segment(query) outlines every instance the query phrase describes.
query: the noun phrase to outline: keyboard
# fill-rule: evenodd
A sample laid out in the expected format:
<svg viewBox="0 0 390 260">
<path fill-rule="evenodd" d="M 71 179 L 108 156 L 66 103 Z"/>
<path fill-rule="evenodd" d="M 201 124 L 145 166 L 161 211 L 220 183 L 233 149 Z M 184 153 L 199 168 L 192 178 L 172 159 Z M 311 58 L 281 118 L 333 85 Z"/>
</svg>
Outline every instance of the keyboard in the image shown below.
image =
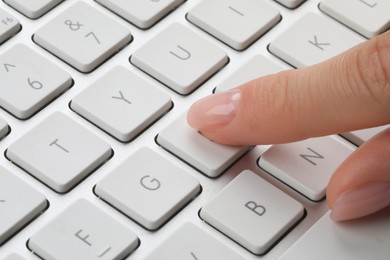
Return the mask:
<svg viewBox="0 0 390 260">
<path fill-rule="evenodd" d="M 190 104 L 205 96 L 230 89 L 254 78 L 290 69 L 305 67 L 328 59 L 390 28 L 390 2 L 386 0 L 343 1 L 331 0 L 127 0 L 39 0 L 2 0 L 0 5 L 0 148 L 3 154 L 0 158 L 0 259 L 159 259 L 387 259 L 390 254 L 390 208 L 363 219 L 341 223 L 333 223 L 325 198 L 327 183 L 332 173 L 343 160 L 360 145 L 390 125 L 285 144 L 231 147 L 212 142 L 187 125 L 185 116 Z"/>
</svg>

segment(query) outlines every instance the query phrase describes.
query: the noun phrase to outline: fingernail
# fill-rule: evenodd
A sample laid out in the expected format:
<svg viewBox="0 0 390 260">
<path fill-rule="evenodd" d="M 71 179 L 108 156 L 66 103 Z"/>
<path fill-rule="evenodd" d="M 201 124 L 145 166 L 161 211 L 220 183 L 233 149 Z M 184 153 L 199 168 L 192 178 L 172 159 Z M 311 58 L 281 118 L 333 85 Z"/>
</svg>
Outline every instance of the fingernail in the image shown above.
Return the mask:
<svg viewBox="0 0 390 260">
<path fill-rule="evenodd" d="M 382 181 L 375 181 L 364 185 L 358 188 L 347 191 L 343 193 L 337 198 L 332 210 L 331 218 L 335 221 L 340 221 L 362 217 L 368 215 L 386 207 L 390 205 L 390 182 Z"/>
<path fill-rule="evenodd" d="M 240 91 L 236 89 L 237 90 L 233 90 L 212 95 L 204 98 L 200 100 L 193 104 L 188 112 L 187 116 L 188 122 L 190 126 L 196 129 L 204 129 L 212 127 L 221 126 L 225 125 L 232 121 L 236 114 L 240 97 Z"/>
</svg>

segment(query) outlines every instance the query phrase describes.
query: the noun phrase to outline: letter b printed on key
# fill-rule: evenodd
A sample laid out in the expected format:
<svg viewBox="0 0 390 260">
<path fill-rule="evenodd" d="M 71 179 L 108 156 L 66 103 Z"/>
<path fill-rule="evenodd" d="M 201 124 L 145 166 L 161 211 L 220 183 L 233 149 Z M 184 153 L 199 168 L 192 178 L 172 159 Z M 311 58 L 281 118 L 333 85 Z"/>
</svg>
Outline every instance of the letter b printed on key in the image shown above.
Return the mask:
<svg viewBox="0 0 390 260">
<path fill-rule="evenodd" d="M 252 201 L 248 201 L 245 205 L 245 207 L 252 211 L 253 212 L 260 216 L 263 216 L 266 212 L 266 208 L 264 206 L 260 205 L 259 206 L 256 202 Z"/>
</svg>

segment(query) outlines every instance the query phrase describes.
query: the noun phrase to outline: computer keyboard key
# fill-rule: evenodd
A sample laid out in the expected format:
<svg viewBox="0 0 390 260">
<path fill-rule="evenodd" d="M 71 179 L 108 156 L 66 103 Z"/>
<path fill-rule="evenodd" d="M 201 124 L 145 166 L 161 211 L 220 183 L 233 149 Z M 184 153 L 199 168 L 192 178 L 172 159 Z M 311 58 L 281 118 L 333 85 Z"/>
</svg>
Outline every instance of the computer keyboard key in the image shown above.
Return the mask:
<svg viewBox="0 0 390 260">
<path fill-rule="evenodd" d="M 390 125 L 382 125 L 384 126 L 375 127 L 366 129 L 358 130 L 341 134 L 344 138 L 348 140 L 354 144 L 358 146 L 362 145 L 364 143 L 377 134 L 384 130 L 388 128 L 390 128 Z"/>
<path fill-rule="evenodd" d="M 87 3 L 79 1 L 74 4 L 63 12 L 47 23 L 34 34 L 33 39 L 36 43 L 42 47 L 80 71 L 85 73 L 89 73 L 120 50 L 132 40 L 132 36 L 129 30 L 123 25 L 114 20 L 104 13 L 99 11 Z"/>
<path fill-rule="evenodd" d="M 389 29 L 390 27 L 390 17 L 389 13 L 390 7 L 390 1 L 386 0 L 364 0 L 350 1 L 328 0 L 321 1 L 319 6 L 322 11 L 342 23 L 368 38 L 371 38 Z"/>
<path fill-rule="evenodd" d="M 278 9 L 261 0 L 203 0 L 189 11 L 187 15 L 188 20 L 236 50 L 243 50 L 246 48 L 277 23 L 282 18 Z"/>
<path fill-rule="evenodd" d="M 269 48 L 271 53 L 297 68 L 309 66 L 324 61 L 337 55 L 362 42 L 366 39 L 330 18 L 324 15 L 312 13 L 311 12 L 306 14 L 288 29 L 280 34 L 278 37 L 271 41 Z"/>
<path fill-rule="evenodd" d="M 13 253 L 8 255 L 2 260 L 26 260 L 26 259 L 19 255 L 15 253 Z"/>
<path fill-rule="evenodd" d="M 194 224 L 190 223 L 185 223 L 180 227 L 171 235 L 149 254 L 143 260 L 147 260 L 190 259 L 214 260 L 218 259 L 229 260 L 243 260 L 245 259 L 223 243 Z"/>
<path fill-rule="evenodd" d="M 128 142 L 132 140 L 150 125 L 169 110 L 173 106 L 170 97 L 137 75 L 123 67 L 116 67 L 105 75 L 73 99 L 70 105 L 72 109 L 122 142 Z"/>
<path fill-rule="evenodd" d="M 183 0 L 167 0 L 163 1 L 155 0 L 148 1 L 130 0 L 94 0 L 97 2 L 106 7 L 110 10 L 119 15 L 131 23 L 142 29 L 146 29 L 152 26 L 177 7 L 185 1 Z"/>
<path fill-rule="evenodd" d="M 40 1 L 35 0 L 31 1 L 19 0 L 4 0 L 4 2 L 11 6 L 18 11 L 24 15 L 32 19 L 35 19 L 40 17 L 56 6 L 64 0 L 38 0 Z"/>
<path fill-rule="evenodd" d="M 330 136 L 323 137 L 314 138 L 292 143 L 274 145 L 265 152 L 260 158 L 258 163 L 260 167 L 272 175 L 301 193 L 313 201 L 319 201 L 325 197 L 327 185 L 331 176 L 337 168 L 354 150 Z"/>
<path fill-rule="evenodd" d="M 96 207 L 94 204 L 84 199 L 79 199 L 72 204 L 66 209 L 36 233 L 32 235 L 27 244 L 30 250 L 35 253 L 43 259 L 56 259 L 60 260 L 75 259 L 89 259 L 94 260 L 107 259 L 123 259 L 136 249 L 139 244 L 139 240 L 136 235 L 123 224 L 118 222 L 105 212 Z"/>
<path fill-rule="evenodd" d="M 4 119 L 0 118 L 0 140 L 2 139 L 9 133 L 10 129 L 9 125 L 7 123 Z"/>
<path fill-rule="evenodd" d="M 215 197 L 203 207 L 200 212 L 200 216 L 203 220 L 253 253 L 259 255 L 263 254 L 275 244 L 277 240 L 296 224 L 304 216 L 304 208 L 301 204 L 273 186 L 251 171 L 247 170 L 241 173 L 232 181 Z"/>
<path fill-rule="evenodd" d="M 326 214 L 317 222 L 282 255 L 279 260 L 314 259 L 322 260 L 335 259 L 344 259 L 363 260 L 370 259 L 385 260 L 389 258 L 390 252 L 390 207 L 388 207 L 372 216 L 361 219 L 345 222 L 334 222 L 330 217 L 330 211 Z"/>
<path fill-rule="evenodd" d="M 149 230 L 153 230 L 157 229 L 197 195 L 201 190 L 199 182 L 181 169 L 148 148 L 141 148 L 118 167 L 105 178 L 96 185 L 95 192 L 99 197 L 106 201 Z"/>
<path fill-rule="evenodd" d="M 226 91 L 241 85 L 247 82 L 257 78 L 263 76 L 276 73 L 288 69 L 288 67 L 277 63 L 261 55 L 256 55 L 248 61 L 236 71 L 216 86 L 215 91 L 216 93 Z"/>
<path fill-rule="evenodd" d="M 0 9 L 0 44 L 1 44 L 19 32 L 21 28 L 21 26 L 19 22 L 15 17 Z"/>
<path fill-rule="evenodd" d="M 274 0 L 285 6 L 289 8 L 295 8 L 297 7 L 305 1 L 307 0 Z"/>
<path fill-rule="evenodd" d="M 44 195 L 43 195 L 21 180 L 12 173 L 0 166 L 0 245 L 1 245 L 14 234 L 24 226 L 35 218 L 40 214 L 48 207 L 48 203 Z"/>
<path fill-rule="evenodd" d="M 178 23 L 174 23 L 158 34 L 152 39 L 147 42 L 139 49 L 134 52 L 130 59 L 131 63 L 166 85 L 175 91 L 183 95 L 189 94 L 224 66 L 228 61 L 228 55 L 221 49 L 212 44 L 207 40 L 188 28 Z"/>
<path fill-rule="evenodd" d="M 167 150 L 204 174 L 212 178 L 217 177 L 249 150 L 249 147 L 245 146 L 229 146 L 218 144 L 208 139 L 192 128 L 187 124 L 186 115 L 183 114 L 159 133 L 156 139 L 157 143 Z"/>
<path fill-rule="evenodd" d="M 22 119 L 26 119 L 32 116 L 54 99 L 72 86 L 73 81 L 69 74 L 46 59 L 28 47 L 22 44 L 18 44 L 0 55 L 0 106 L 18 118 Z"/>
<path fill-rule="evenodd" d="M 109 145 L 94 134 L 86 129 L 64 114 L 60 112 L 55 112 L 24 135 L 13 143 L 6 151 L 6 155 L 8 159 L 59 193 L 64 193 L 68 191 L 112 156 L 112 151 Z"/>
</svg>

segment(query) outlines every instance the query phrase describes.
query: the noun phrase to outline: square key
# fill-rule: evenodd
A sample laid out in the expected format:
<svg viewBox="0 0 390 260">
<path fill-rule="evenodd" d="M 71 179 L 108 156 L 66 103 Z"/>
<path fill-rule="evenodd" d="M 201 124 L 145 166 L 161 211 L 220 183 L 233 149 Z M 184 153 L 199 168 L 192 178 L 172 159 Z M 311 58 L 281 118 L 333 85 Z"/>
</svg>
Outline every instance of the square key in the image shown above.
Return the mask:
<svg viewBox="0 0 390 260">
<path fill-rule="evenodd" d="M 4 0 L 4 2 L 5 2 L 26 16 L 32 19 L 35 19 L 40 17 L 59 4 L 65 0 L 38 0 L 40 1 L 34 0 L 27 1 L 25 0 Z"/>
<path fill-rule="evenodd" d="M 266 2 L 261 0 L 203 0 L 190 10 L 187 16 L 188 20 L 236 50 L 244 50 L 277 23 L 281 18 L 279 10 Z"/>
<path fill-rule="evenodd" d="M 207 176 L 213 178 L 217 177 L 242 156 L 251 148 L 248 146 L 236 146 L 224 145 L 216 143 L 203 136 L 197 131 L 189 126 L 186 119 L 186 114 L 183 114 L 160 132 L 156 139 L 157 143 L 167 150 Z"/>
<path fill-rule="evenodd" d="M 18 20 L 13 16 L 0 9 L 0 45 L 21 30 L 21 26 Z"/>
<path fill-rule="evenodd" d="M 139 240 L 136 235 L 123 224 L 118 222 L 105 212 L 96 207 L 94 204 L 84 199 L 79 199 L 72 204 L 50 222 L 45 225 L 27 241 L 27 245 L 31 251 L 35 253 L 43 259 L 52 259 L 61 260 L 78 259 L 101 260 L 124 259 L 139 246 Z"/>
<path fill-rule="evenodd" d="M 201 85 L 205 81 L 223 67 L 228 61 L 228 56 L 224 51 L 196 33 L 188 28 L 178 23 L 174 23 L 163 30 L 139 49 L 131 56 L 130 61 L 136 66 L 180 94 L 185 95 L 189 94 Z"/>
<path fill-rule="evenodd" d="M 200 210 L 200 215 L 203 220 L 215 228 L 253 253 L 259 255 L 263 254 L 268 250 L 289 230 L 303 217 L 304 213 L 303 205 L 269 183 L 249 170 L 245 170 L 232 181 L 209 202 Z"/>
<path fill-rule="evenodd" d="M 73 99 L 70 105 L 72 109 L 122 142 L 128 142 L 132 140 L 150 125 L 168 111 L 173 106 L 170 97 L 140 77 L 123 67 L 116 67 L 105 75 Z"/>
<path fill-rule="evenodd" d="M 0 106 L 18 118 L 22 119 L 26 119 L 32 116 L 50 102 L 72 86 L 73 80 L 69 74 L 28 47 L 22 44 L 16 44 L 8 50 L 0 55 Z"/>
<path fill-rule="evenodd" d="M 0 166 L 0 241 L 0 245 L 1 245 L 21 228 L 41 213 L 48 207 L 48 203 L 44 195 L 43 195 L 21 180 L 12 173 Z"/>
<path fill-rule="evenodd" d="M 147 256 L 144 260 L 180 259 L 197 260 L 195 259 L 214 260 L 243 260 L 245 259 L 230 248 L 224 243 L 202 229 L 192 223 L 185 223 L 180 227 Z"/>
<path fill-rule="evenodd" d="M 92 71 L 102 63 L 120 50 L 131 41 L 132 37 L 130 31 L 124 26 L 85 2 L 79 1 L 47 23 L 34 34 L 33 38 L 36 43 L 56 56 L 68 63 L 79 71 L 87 73 Z"/>
<path fill-rule="evenodd" d="M 175 165 L 163 158 L 155 152 L 147 148 L 142 148 L 130 157 L 105 178 L 96 185 L 95 190 L 97 195 L 146 228 L 150 230 L 156 230 L 167 221 L 191 200 L 198 195 L 201 189 L 199 182 L 194 178 Z"/>
<path fill-rule="evenodd" d="M 158 0 L 147 1 L 133 0 L 94 0 L 97 2 L 106 7 L 110 10 L 114 12 L 136 26 L 143 29 L 148 29 L 156 23 L 170 12 L 176 8 L 186 0 L 166 0 L 162 1 Z"/>
<path fill-rule="evenodd" d="M 111 147 L 105 142 L 65 115 L 60 112 L 55 112 L 15 142 L 7 149 L 6 154 L 7 158 L 20 167 L 59 193 L 65 193 L 111 157 L 112 153 Z"/>
</svg>

